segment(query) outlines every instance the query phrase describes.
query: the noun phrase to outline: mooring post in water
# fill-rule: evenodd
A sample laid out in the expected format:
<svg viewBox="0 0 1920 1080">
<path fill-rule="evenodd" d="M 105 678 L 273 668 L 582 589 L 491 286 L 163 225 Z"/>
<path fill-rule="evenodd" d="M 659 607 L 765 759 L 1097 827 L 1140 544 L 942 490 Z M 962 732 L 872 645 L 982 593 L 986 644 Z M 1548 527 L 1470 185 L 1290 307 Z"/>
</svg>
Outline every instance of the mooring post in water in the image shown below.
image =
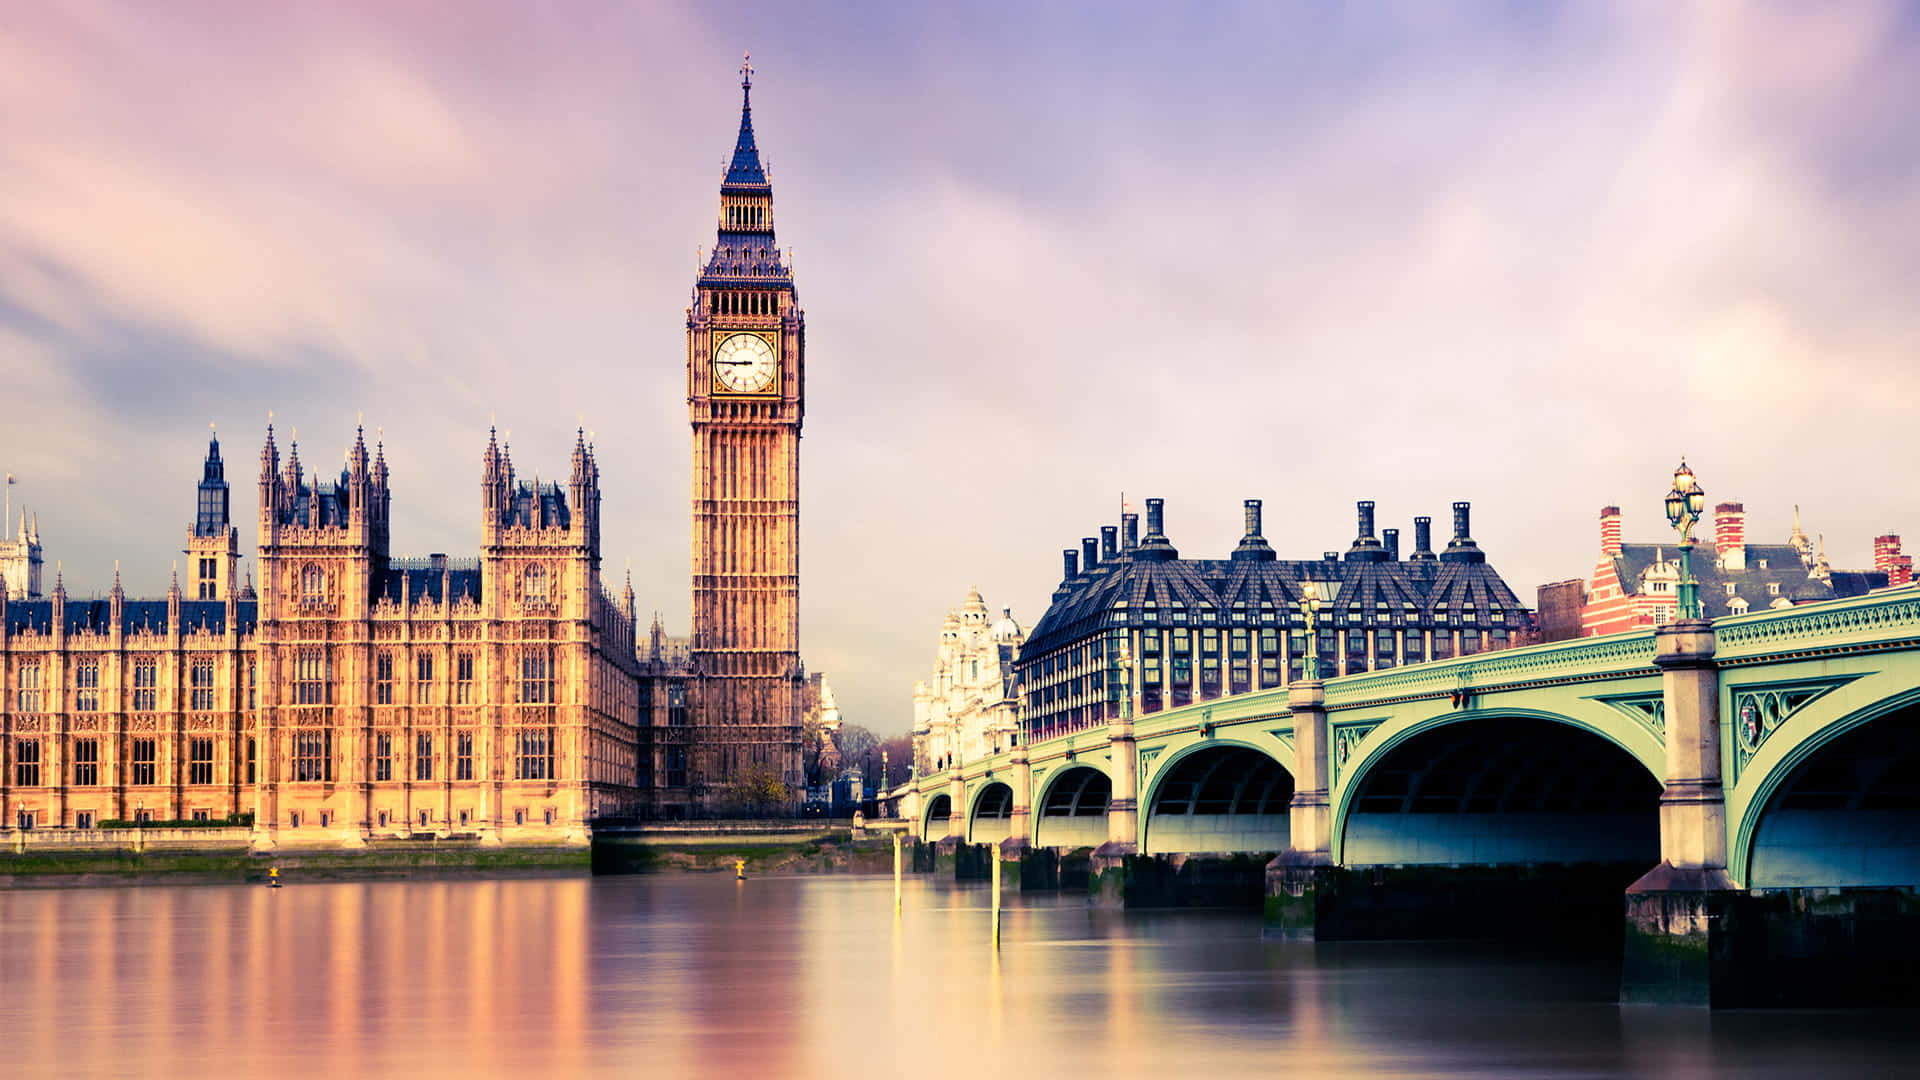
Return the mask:
<svg viewBox="0 0 1920 1080">
<path fill-rule="evenodd" d="M 992 900 L 992 939 L 995 950 L 999 947 L 1001 936 L 1001 886 L 1002 868 L 997 849 L 993 853 L 991 878 Z"/>
<path fill-rule="evenodd" d="M 902 905 L 902 837 L 900 831 L 893 831 L 892 836 L 894 891 L 894 909 L 897 916 L 900 912 Z"/>
</svg>

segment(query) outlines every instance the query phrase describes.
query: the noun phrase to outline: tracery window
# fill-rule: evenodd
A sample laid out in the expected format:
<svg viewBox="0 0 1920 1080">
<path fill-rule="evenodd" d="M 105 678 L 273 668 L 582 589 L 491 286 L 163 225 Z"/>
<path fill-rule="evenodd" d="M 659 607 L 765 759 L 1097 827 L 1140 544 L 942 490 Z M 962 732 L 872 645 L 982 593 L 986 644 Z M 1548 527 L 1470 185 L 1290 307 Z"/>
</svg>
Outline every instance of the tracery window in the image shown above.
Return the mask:
<svg viewBox="0 0 1920 1080">
<path fill-rule="evenodd" d="M 205 785 L 214 783 L 214 741 L 210 738 L 194 738 L 189 741 L 189 784 Z"/>
<path fill-rule="evenodd" d="M 301 594 L 303 602 L 311 604 L 323 601 L 326 593 L 326 575 L 324 570 L 317 565 L 309 564 L 302 569 L 301 584 Z"/>
<path fill-rule="evenodd" d="M 305 782 L 332 780 L 332 740 L 330 731 L 301 731 L 294 734 L 293 780 Z"/>
<path fill-rule="evenodd" d="M 330 658 L 323 647 L 301 648 L 296 654 L 294 662 L 294 703 L 298 705 L 328 704 L 330 700 Z"/>
<path fill-rule="evenodd" d="M 419 704 L 429 704 L 431 697 L 432 682 L 434 675 L 434 657 L 430 652 L 422 651 L 416 655 L 414 690 L 414 703 Z"/>
<path fill-rule="evenodd" d="M 391 651 L 382 650 L 375 655 L 375 705 L 393 705 L 394 673 L 394 658 Z"/>
<path fill-rule="evenodd" d="M 515 780 L 546 780 L 552 777 L 551 741 L 546 729 L 523 729 L 516 734 Z"/>
<path fill-rule="evenodd" d="M 96 739 L 87 738 L 75 740 L 73 747 L 74 768 L 72 781 L 75 786 L 96 786 L 99 781 L 99 760 L 98 743 Z"/>
<path fill-rule="evenodd" d="M 99 660 L 81 660 L 75 668 L 75 696 L 74 707 L 76 712 L 94 712 L 99 710 Z"/>
<path fill-rule="evenodd" d="M 196 711 L 208 711 L 214 709 L 214 664 L 212 658 L 194 658 L 190 668 L 191 690 L 191 708 Z"/>
<path fill-rule="evenodd" d="M 475 668 L 475 654 L 471 651 L 463 651 L 456 654 L 455 661 L 455 691 L 454 700 L 456 704 L 472 704 Z"/>
<path fill-rule="evenodd" d="M 521 655 L 520 703 L 525 704 L 550 704 L 552 699 L 551 667 L 549 658 L 543 649 L 529 649 Z"/>
<path fill-rule="evenodd" d="M 543 606 L 549 602 L 549 583 L 546 569 L 540 565 L 528 568 L 524 576 L 523 597 L 525 603 L 531 606 Z"/>
<path fill-rule="evenodd" d="M 17 710 L 21 712 L 40 712 L 43 706 L 43 692 L 41 688 L 41 666 L 38 659 L 22 661 L 17 673 L 17 683 L 18 689 Z"/>
<path fill-rule="evenodd" d="M 39 739 L 17 739 L 14 748 L 14 784 L 20 787 L 39 787 L 41 782 L 40 743 Z"/>
<path fill-rule="evenodd" d="M 130 745 L 131 774 L 128 781 L 134 785 L 154 785 L 157 781 L 157 754 L 156 741 L 152 739 L 134 739 Z"/>
<path fill-rule="evenodd" d="M 152 659 L 140 659 L 135 662 L 134 671 L 133 710 L 138 711 L 153 711 L 157 706 L 157 662 Z"/>
</svg>

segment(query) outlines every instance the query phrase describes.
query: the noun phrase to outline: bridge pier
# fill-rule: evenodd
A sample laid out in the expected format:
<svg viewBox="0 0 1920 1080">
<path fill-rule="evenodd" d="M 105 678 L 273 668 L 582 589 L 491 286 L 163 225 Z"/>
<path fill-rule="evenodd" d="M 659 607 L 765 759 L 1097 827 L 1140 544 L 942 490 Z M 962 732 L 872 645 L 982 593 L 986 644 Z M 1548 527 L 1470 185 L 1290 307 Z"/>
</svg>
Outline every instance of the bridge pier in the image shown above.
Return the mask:
<svg viewBox="0 0 1920 1080">
<path fill-rule="evenodd" d="M 1741 961 L 1733 955 L 1732 916 L 1737 893 L 1727 871 L 1726 819 L 1721 770 L 1719 691 L 1715 635 L 1710 621 L 1686 620 L 1659 628 L 1655 635 L 1655 662 L 1662 672 L 1667 777 L 1660 803 L 1661 863 L 1627 889 L 1621 999 L 1623 1003 L 1711 1005 L 1727 993 L 1714 990 Z"/>
<path fill-rule="evenodd" d="M 1138 772 L 1134 732 L 1130 709 L 1110 725 L 1109 733 L 1112 785 L 1107 811 L 1108 840 L 1093 851 L 1090 868 L 1089 903 L 1097 908 L 1120 908 L 1126 906 L 1130 863 L 1138 854 Z"/>
<path fill-rule="evenodd" d="M 1299 680 L 1289 686 L 1289 705 L 1294 721 L 1294 794 L 1289 806 L 1290 850 L 1281 853 L 1265 866 L 1265 933 L 1280 940 L 1313 941 L 1338 889 L 1338 876 L 1331 859 L 1331 830 L 1329 728 L 1322 680 Z"/>
</svg>

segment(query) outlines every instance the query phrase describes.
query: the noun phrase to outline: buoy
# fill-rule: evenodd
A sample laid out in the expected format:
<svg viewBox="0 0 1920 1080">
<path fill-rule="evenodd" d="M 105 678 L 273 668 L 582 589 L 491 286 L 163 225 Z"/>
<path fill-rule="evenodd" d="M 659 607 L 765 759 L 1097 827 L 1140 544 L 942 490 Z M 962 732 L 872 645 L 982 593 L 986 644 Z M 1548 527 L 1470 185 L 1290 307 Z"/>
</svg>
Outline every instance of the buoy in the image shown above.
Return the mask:
<svg viewBox="0 0 1920 1080">
<path fill-rule="evenodd" d="M 268 872 L 269 876 L 268 884 L 270 888 L 280 888 L 279 871 L 277 867 L 270 867 Z"/>
<path fill-rule="evenodd" d="M 736 879 L 742 881 L 746 880 L 745 868 L 747 864 L 745 859 L 735 859 Z"/>
</svg>

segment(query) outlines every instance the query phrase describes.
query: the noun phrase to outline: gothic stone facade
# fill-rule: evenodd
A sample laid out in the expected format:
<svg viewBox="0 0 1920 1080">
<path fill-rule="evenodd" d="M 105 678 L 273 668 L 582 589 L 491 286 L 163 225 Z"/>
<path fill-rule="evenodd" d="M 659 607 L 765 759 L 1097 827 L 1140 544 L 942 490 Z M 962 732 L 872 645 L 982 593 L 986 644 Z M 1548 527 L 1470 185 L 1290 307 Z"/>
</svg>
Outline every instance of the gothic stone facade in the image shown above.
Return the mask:
<svg viewBox="0 0 1920 1080">
<path fill-rule="evenodd" d="M 591 448 L 577 439 L 568 486 L 517 481 L 508 453 L 490 437 L 481 465 L 482 552 L 473 559 L 394 559 L 388 552 L 390 496 L 388 464 L 357 435 L 339 476 L 308 475 L 292 447 L 283 467 L 270 427 L 259 475 L 259 587 L 236 586 L 237 541 L 226 520 L 226 490 L 216 442 L 210 448 L 196 522 L 188 536 L 191 600 L 175 581 L 165 600 L 128 600 L 117 581 L 106 601 L 72 602 L 59 581 L 47 601 L 0 599 L 0 818 L 10 825 L 88 827 L 109 819 L 216 819 L 252 813 L 259 846 L 337 845 L 427 833 L 512 842 L 580 842 L 590 820 L 637 811 L 637 685 L 631 588 L 616 600 L 600 584 L 599 472 Z"/>
</svg>

